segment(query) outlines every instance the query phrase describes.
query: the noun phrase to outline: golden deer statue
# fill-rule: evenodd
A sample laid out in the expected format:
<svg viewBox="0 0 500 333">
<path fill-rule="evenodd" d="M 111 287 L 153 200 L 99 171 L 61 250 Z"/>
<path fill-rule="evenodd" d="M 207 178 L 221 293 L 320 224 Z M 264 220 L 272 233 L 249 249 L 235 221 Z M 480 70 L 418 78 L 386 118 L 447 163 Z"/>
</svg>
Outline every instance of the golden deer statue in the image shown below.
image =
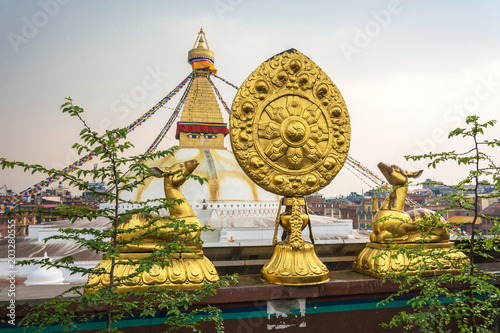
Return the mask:
<svg viewBox="0 0 500 333">
<path fill-rule="evenodd" d="M 151 227 L 157 228 L 157 232 L 152 232 L 142 238 L 139 245 L 135 245 L 129 244 L 119 248 L 120 252 L 150 252 L 154 251 L 158 244 L 163 242 L 172 241 L 175 236 L 177 240 L 183 241 L 188 246 L 193 247 L 197 250 L 201 250 L 201 243 L 192 241 L 200 236 L 200 232 L 196 231 L 180 234 L 176 233 L 168 226 L 172 223 L 171 219 L 183 220 L 186 226 L 192 227 L 195 229 L 200 229 L 200 223 L 195 213 L 179 188 L 186 180 L 186 176 L 192 173 L 199 164 L 197 160 L 189 160 L 189 161 L 178 163 L 170 167 L 155 167 L 150 169 L 154 176 L 160 178 L 164 178 L 164 186 L 165 198 L 169 201 L 174 200 L 173 204 L 169 209 L 170 219 L 158 219 L 151 224 Z M 146 233 L 147 225 L 154 216 L 146 214 L 135 214 L 120 227 L 123 229 L 136 229 L 136 231 L 118 235 L 118 240 L 125 240 L 130 241 L 137 238 Z"/>
<path fill-rule="evenodd" d="M 392 187 L 390 194 L 388 195 L 373 219 L 373 231 L 370 235 L 370 241 L 377 243 L 413 243 L 422 240 L 434 243 L 448 242 L 450 238 L 449 229 L 445 220 L 441 217 L 435 215 L 435 212 L 427 209 L 417 209 L 409 211 L 404 211 L 406 197 L 408 189 L 408 178 L 416 178 L 421 175 L 422 170 L 415 172 L 408 172 L 395 165 L 389 165 L 381 162 L 377 166 Z"/>
<path fill-rule="evenodd" d="M 169 208 L 170 218 L 164 218 L 147 214 L 136 214 L 119 227 L 123 230 L 129 230 L 129 232 L 119 234 L 117 240 L 128 244 L 119 246 L 120 255 L 118 259 L 125 261 L 115 266 L 114 273 L 117 277 L 129 276 L 136 271 L 137 266 L 133 261 L 150 255 L 150 253 L 161 249 L 162 243 L 176 240 L 184 243 L 188 248 L 172 254 L 162 260 L 169 263 L 164 267 L 155 264 L 149 272 L 145 271 L 138 274 L 118 287 L 116 291 L 121 292 L 133 289 L 146 289 L 154 286 L 181 289 L 194 289 L 201 288 L 204 282 L 216 282 L 219 278 L 217 271 L 211 261 L 203 255 L 202 244 L 199 240 L 200 232 L 200 223 L 196 215 L 179 188 L 186 180 L 187 175 L 191 174 L 199 163 L 195 160 L 185 161 L 169 167 L 151 168 L 153 175 L 164 179 L 164 188 L 166 199 L 173 204 Z M 107 273 L 100 275 L 90 273 L 85 292 L 91 291 L 98 286 L 109 286 L 109 274 L 113 262 L 109 259 L 103 259 L 95 269 L 102 269 Z M 183 230 L 182 227 L 175 230 L 171 227 L 172 218 L 184 221 L 187 229 Z M 139 240 L 138 244 L 131 244 L 133 240 Z M 132 263 L 126 262 L 131 259 Z"/>
</svg>

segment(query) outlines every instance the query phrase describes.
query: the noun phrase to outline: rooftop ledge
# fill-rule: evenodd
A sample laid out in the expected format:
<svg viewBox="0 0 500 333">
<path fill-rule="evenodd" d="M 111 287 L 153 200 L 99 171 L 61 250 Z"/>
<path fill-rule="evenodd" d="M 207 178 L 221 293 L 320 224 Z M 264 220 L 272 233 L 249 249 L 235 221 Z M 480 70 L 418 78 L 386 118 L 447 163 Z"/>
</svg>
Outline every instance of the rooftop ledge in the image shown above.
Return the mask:
<svg viewBox="0 0 500 333">
<path fill-rule="evenodd" d="M 330 271 L 330 281 L 318 285 L 298 286 L 286 286 L 274 284 L 261 279 L 259 274 L 244 275 L 238 277 L 238 282 L 227 287 L 220 287 L 215 296 L 206 297 L 202 302 L 213 304 L 264 301 L 275 299 L 302 298 L 312 298 L 332 296 L 364 294 L 372 292 L 376 290 L 380 292 L 390 292 L 395 290 L 395 283 L 390 283 L 354 272 L 345 270 L 346 271 Z M 16 290 L 16 305 L 27 304 L 33 306 L 49 300 L 74 286 L 83 286 L 83 282 L 52 285 L 26 286 L 23 281 L 17 281 Z M 7 281 L 2 281 L 0 285 L 0 305 L 2 306 L 8 303 L 7 293 L 8 287 Z M 66 295 L 66 297 L 75 297 L 75 295 Z"/>
<path fill-rule="evenodd" d="M 203 298 L 202 303 L 212 304 L 257 302 L 279 299 L 314 298 L 363 295 L 388 294 L 397 290 L 398 284 L 393 280 L 389 279 L 385 281 L 348 270 L 330 271 L 329 276 L 330 280 L 321 284 L 302 286 L 287 286 L 275 284 L 261 279 L 259 274 L 242 275 L 238 277 L 238 282 L 226 287 L 219 288 L 216 295 Z M 54 285 L 26 286 L 23 281 L 17 281 L 16 290 L 16 304 L 28 304 L 33 306 L 49 300 L 74 286 L 84 286 L 83 282 Z M 3 280 L 0 284 L 0 305 L 2 306 L 8 303 L 7 296 L 8 282 Z M 500 263 L 482 263 L 477 266 L 483 270 L 500 274 Z M 76 297 L 73 295 L 66 295 L 66 297 Z"/>
<path fill-rule="evenodd" d="M 397 297 L 385 306 L 378 304 L 398 288 L 396 281 L 376 279 L 348 270 L 329 271 L 330 281 L 318 285 L 298 286 L 286 286 L 274 284 L 261 280 L 259 274 L 249 274 L 240 276 L 237 283 L 227 287 L 218 288 L 216 295 L 204 298 L 201 303 L 215 306 L 221 309 L 226 332 L 261 332 L 286 328 L 285 332 L 330 332 L 331 325 L 335 325 L 335 332 L 345 333 L 358 332 L 384 333 L 388 331 L 380 326 L 380 322 L 387 322 L 398 312 L 404 310 L 408 311 L 408 302 L 416 293 Z M 33 307 L 60 294 L 69 288 L 80 284 L 74 284 L 43 286 L 26 286 L 20 283 L 16 287 L 16 320 L 18 321 Z M 124 332 L 129 333 L 146 330 L 152 333 L 164 332 L 167 327 L 163 324 L 166 314 L 158 313 L 153 317 L 128 317 L 116 323 Z M 22 328 L 17 329 L 7 325 L 6 296 L 7 286 L 4 281 L 0 288 L 0 330 L 10 333 L 22 332 Z M 88 323 L 78 324 L 78 331 L 83 332 L 92 332 L 105 327 L 104 319 L 95 318 Z M 481 269 L 500 273 L 500 264 L 481 264 Z M 205 333 L 215 332 L 212 324 L 206 323 L 199 328 Z M 104 310 L 101 305 L 85 308 L 84 312 Z M 53 326 L 49 332 L 62 332 L 61 327 Z"/>
</svg>

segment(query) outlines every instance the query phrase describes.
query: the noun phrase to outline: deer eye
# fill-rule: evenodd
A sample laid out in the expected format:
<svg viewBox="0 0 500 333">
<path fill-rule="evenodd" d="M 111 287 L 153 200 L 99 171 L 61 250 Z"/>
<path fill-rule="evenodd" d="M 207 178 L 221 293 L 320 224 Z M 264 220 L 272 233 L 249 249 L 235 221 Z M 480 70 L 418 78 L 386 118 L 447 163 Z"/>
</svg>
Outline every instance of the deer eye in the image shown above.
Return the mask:
<svg viewBox="0 0 500 333">
<path fill-rule="evenodd" d="M 183 168 L 185 166 L 183 164 L 179 164 L 179 168 Z"/>
</svg>

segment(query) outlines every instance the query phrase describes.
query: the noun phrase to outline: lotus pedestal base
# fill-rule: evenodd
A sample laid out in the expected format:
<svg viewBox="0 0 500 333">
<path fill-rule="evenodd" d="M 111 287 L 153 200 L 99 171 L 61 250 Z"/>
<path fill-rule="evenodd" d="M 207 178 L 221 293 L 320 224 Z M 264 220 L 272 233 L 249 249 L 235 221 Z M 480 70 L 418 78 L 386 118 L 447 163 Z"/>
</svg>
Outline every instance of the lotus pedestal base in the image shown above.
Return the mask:
<svg viewBox="0 0 500 333">
<path fill-rule="evenodd" d="M 278 242 L 274 248 L 273 254 L 270 260 L 261 270 L 261 278 L 270 282 L 277 284 L 297 286 L 304 285 L 313 285 L 322 283 L 329 280 L 329 272 L 326 266 L 320 261 L 315 252 L 314 245 L 308 242 L 304 242 L 300 248 L 296 249 L 286 242 Z"/>
<path fill-rule="evenodd" d="M 454 243 L 450 242 L 446 243 L 424 243 L 384 244 L 369 242 L 357 257 L 352 267 L 353 271 L 378 278 L 382 278 L 387 275 L 398 274 L 409 275 L 413 275 L 419 272 L 427 276 L 437 275 L 446 273 L 453 274 L 458 274 L 462 266 L 468 262 L 468 257 L 463 253 L 454 248 Z"/>
<path fill-rule="evenodd" d="M 178 289 L 185 290 L 201 288 L 204 282 L 214 283 L 220 279 L 214 266 L 210 260 L 204 256 L 203 251 L 195 253 L 180 253 L 170 260 L 165 258 L 166 266 L 162 268 L 158 265 L 153 266 L 149 272 L 142 272 L 135 276 L 125 281 L 117 288 L 117 292 L 124 292 L 128 290 L 146 290 L 154 287 Z M 86 292 L 96 289 L 108 286 L 110 281 L 109 274 L 91 274 L 85 287 Z M 117 264 L 114 269 L 114 277 L 124 277 L 134 273 L 137 269 L 137 265 L 131 263 Z M 122 253 L 120 257 L 115 261 L 122 261 L 135 260 L 149 256 L 151 253 Z M 103 269 L 106 273 L 110 272 L 111 264 L 111 260 L 102 260 L 95 269 Z"/>
</svg>

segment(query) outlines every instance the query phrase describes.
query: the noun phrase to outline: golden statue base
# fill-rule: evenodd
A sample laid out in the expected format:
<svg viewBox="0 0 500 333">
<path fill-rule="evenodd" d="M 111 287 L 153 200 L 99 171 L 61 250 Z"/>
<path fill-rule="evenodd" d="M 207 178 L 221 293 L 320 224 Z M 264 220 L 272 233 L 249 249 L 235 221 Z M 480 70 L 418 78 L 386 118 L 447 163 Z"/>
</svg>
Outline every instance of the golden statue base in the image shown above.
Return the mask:
<svg viewBox="0 0 500 333">
<path fill-rule="evenodd" d="M 273 254 L 270 260 L 261 270 L 261 276 L 263 279 L 276 284 L 297 286 L 298 285 L 311 285 L 323 283 L 329 280 L 329 272 L 326 266 L 320 261 L 315 252 L 314 245 L 308 242 L 303 242 L 303 246 L 297 249 L 293 248 L 288 242 L 278 242 L 274 248 Z"/>
<path fill-rule="evenodd" d="M 427 276 L 438 275 L 446 273 L 453 274 L 458 274 L 462 266 L 468 262 L 468 257 L 463 253 L 454 248 L 454 242 L 442 243 L 422 243 L 386 244 L 369 242 L 357 257 L 352 267 L 353 271 L 378 278 L 382 278 L 388 274 L 394 274 L 403 273 L 406 275 L 413 275 L 419 272 Z M 423 248 L 422 256 L 408 256 L 414 249 Z M 423 268 L 424 263 L 427 267 Z"/>
<path fill-rule="evenodd" d="M 162 268 L 158 265 L 153 266 L 149 272 L 144 271 L 124 282 L 117 288 L 117 292 L 124 292 L 130 290 L 145 290 L 155 287 L 185 290 L 200 289 L 204 282 L 213 283 L 219 280 L 218 274 L 212 262 L 204 256 L 203 251 L 193 253 L 178 253 L 171 259 L 164 258 L 166 263 L 170 261 L 168 265 Z M 109 274 L 111 266 L 111 260 L 101 260 L 95 269 L 103 268 L 107 272 L 99 275 L 91 274 L 85 287 L 85 291 L 89 292 L 95 289 L 109 286 Z M 129 264 L 117 264 L 114 269 L 114 277 L 120 277 L 129 276 L 135 272 L 137 265 Z M 120 257 L 115 260 L 120 261 L 134 260 L 147 257 L 152 253 L 121 253 Z"/>
<path fill-rule="evenodd" d="M 261 270 L 261 278 L 275 284 L 288 285 L 294 286 L 319 284 L 329 280 L 329 272 L 325 265 L 320 261 L 315 252 L 314 247 L 314 239 L 308 211 L 304 197 L 284 197 L 280 201 L 273 240 L 274 249 L 271 259 L 264 266 Z M 303 241 L 301 231 L 307 226 L 309 226 L 311 243 Z M 283 241 L 277 243 L 278 229 L 280 223 L 283 228 Z M 285 212 L 281 213 L 282 204 L 286 207 Z"/>
</svg>

